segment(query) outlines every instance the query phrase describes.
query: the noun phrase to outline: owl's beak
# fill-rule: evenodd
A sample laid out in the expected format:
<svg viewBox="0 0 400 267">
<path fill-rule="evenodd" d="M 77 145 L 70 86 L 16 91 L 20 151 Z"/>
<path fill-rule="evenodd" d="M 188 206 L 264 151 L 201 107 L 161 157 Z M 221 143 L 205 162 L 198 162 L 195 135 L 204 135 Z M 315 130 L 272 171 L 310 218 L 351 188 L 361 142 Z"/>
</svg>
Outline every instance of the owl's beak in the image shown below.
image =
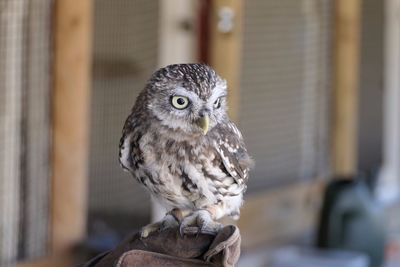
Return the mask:
<svg viewBox="0 0 400 267">
<path fill-rule="evenodd" d="M 209 116 L 207 115 L 205 115 L 201 117 L 200 118 L 197 122 L 197 124 L 203 131 L 203 135 L 206 135 L 209 129 Z"/>
</svg>

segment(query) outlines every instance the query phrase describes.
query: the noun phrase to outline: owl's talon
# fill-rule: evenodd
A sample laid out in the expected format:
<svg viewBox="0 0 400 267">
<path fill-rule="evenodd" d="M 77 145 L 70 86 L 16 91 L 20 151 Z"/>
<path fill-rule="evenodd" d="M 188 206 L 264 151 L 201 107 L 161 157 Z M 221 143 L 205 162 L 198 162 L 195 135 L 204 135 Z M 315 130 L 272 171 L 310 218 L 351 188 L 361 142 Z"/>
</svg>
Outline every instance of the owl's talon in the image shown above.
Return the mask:
<svg viewBox="0 0 400 267">
<path fill-rule="evenodd" d="M 186 227 L 180 227 L 180 229 L 179 229 L 181 237 L 184 237 L 186 235 L 197 235 L 201 232 L 199 227 L 193 226 L 188 226 Z"/>
<path fill-rule="evenodd" d="M 195 234 L 199 231 L 198 228 L 198 227 L 189 226 L 185 226 L 182 224 L 180 224 L 179 229 L 180 236 L 183 238 L 186 235 L 191 235 Z"/>
<path fill-rule="evenodd" d="M 216 235 L 223 227 L 223 225 L 217 222 L 212 222 L 211 224 L 207 224 L 202 226 L 200 230 L 201 233 L 205 234 Z"/>
<path fill-rule="evenodd" d="M 222 224 L 216 222 L 211 218 L 211 214 L 206 210 L 197 210 L 190 215 L 184 218 L 180 224 L 179 231 L 182 237 L 186 234 L 193 234 L 197 235 L 202 234 L 207 234 L 216 235 L 222 227 Z"/>
<path fill-rule="evenodd" d="M 157 222 L 155 223 L 149 224 L 143 227 L 142 228 L 140 232 L 140 237 L 141 239 L 146 238 L 152 233 L 157 231 L 161 226 L 161 222 Z"/>
<path fill-rule="evenodd" d="M 174 216 L 171 216 L 173 215 L 167 213 L 167 214 L 162 220 L 145 226 L 141 229 L 140 236 L 141 238 L 145 238 L 149 236 L 151 233 L 156 232 L 161 232 L 167 229 L 177 227 L 178 223 Z"/>
</svg>

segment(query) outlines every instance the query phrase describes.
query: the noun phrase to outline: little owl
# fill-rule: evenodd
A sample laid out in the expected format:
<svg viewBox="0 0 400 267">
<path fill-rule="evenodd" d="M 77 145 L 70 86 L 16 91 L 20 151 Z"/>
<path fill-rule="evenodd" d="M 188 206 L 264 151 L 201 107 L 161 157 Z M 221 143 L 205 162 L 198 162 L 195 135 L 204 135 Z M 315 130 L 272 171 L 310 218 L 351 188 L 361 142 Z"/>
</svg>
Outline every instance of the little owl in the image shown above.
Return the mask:
<svg viewBox="0 0 400 267">
<path fill-rule="evenodd" d="M 122 167 L 131 173 L 137 181 L 146 187 L 153 197 L 170 211 L 162 221 L 147 226 L 142 229 L 142 238 L 160 228 L 171 227 L 178 224 L 175 211 L 179 211 L 182 217 L 178 220 L 181 233 L 187 233 L 195 228 L 204 233 L 216 233 L 222 226 L 214 221 L 226 216 L 238 218 L 252 161 L 247 152 L 241 133 L 227 115 L 227 83 L 209 66 L 201 64 L 175 64 L 162 68 L 154 73 L 137 99 L 131 113 L 125 123 L 121 140 L 119 157 Z"/>
</svg>

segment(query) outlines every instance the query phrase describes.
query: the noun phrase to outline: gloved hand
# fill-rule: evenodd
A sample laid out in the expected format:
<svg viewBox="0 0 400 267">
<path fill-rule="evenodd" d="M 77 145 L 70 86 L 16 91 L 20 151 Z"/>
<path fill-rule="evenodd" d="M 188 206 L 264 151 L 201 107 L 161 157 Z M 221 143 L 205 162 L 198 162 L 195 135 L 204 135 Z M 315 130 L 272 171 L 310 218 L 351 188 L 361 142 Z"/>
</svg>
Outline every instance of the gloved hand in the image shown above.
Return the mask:
<svg viewBox="0 0 400 267">
<path fill-rule="evenodd" d="M 186 266 L 191 267 L 207 266 L 220 267 L 231 267 L 235 265 L 239 258 L 240 254 L 240 247 L 241 239 L 239 230 L 236 226 L 228 225 L 221 229 L 216 236 L 207 234 L 187 235 L 182 237 L 179 233 L 179 228 L 167 229 L 160 232 L 154 232 L 145 238 L 140 238 L 139 232 L 128 238 L 115 249 L 97 256 L 81 267 L 130 267 L 147 266 L 152 267 L 171 266 L 182 267 Z"/>
</svg>

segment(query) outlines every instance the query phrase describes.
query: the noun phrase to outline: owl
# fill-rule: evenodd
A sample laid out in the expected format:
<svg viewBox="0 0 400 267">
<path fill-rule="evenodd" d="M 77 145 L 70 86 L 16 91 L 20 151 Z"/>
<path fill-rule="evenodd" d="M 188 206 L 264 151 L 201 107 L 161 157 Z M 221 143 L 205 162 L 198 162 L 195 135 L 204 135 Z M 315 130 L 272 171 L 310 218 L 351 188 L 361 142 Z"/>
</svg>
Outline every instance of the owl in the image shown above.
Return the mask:
<svg viewBox="0 0 400 267">
<path fill-rule="evenodd" d="M 172 227 L 175 222 L 179 225 L 181 233 L 189 232 L 194 227 L 205 233 L 216 233 L 222 226 L 215 221 L 225 216 L 238 218 L 252 163 L 247 151 L 241 134 L 236 126 L 229 118 L 227 112 L 227 83 L 210 67 L 203 64 L 173 64 L 160 69 L 154 73 L 143 90 L 139 95 L 133 108 L 125 123 L 121 140 L 119 158 L 121 166 L 149 191 L 151 195 L 170 211 L 161 221 L 143 228 L 141 233 L 144 237 L 154 230 L 165 227 Z"/>
</svg>

